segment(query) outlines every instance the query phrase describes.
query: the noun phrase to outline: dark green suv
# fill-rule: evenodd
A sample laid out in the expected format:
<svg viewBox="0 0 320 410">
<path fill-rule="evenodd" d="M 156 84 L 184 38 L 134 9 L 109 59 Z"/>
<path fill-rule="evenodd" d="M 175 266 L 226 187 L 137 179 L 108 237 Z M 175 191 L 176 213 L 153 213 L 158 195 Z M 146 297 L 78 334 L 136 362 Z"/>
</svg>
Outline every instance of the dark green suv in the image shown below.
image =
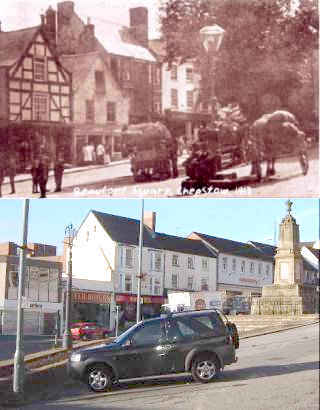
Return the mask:
<svg viewBox="0 0 320 410">
<path fill-rule="evenodd" d="M 219 310 L 209 310 L 182 312 L 163 315 L 161 317 L 140 322 L 129 329 L 109 344 L 104 344 L 80 350 L 71 354 L 68 363 L 68 372 L 71 377 L 79 379 L 87 383 L 90 389 L 96 392 L 102 392 L 111 388 L 112 384 L 124 379 L 190 372 L 195 380 L 205 383 L 213 380 L 225 366 L 236 362 L 235 349 L 239 347 L 239 339 L 236 326 L 228 321 Z"/>
</svg>

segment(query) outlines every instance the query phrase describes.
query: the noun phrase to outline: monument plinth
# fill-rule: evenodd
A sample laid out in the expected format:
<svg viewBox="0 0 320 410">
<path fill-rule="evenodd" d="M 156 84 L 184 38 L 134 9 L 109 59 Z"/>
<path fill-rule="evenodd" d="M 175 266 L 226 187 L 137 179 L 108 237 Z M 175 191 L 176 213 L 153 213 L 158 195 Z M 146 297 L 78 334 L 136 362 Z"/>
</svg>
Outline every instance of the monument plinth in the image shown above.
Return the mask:
<svg viewBox="0 0 320 410">
<path fill-rule="evenodd" d="M 283 219 L 280 225 L 279 236 L 279 242 L 275 257 L 275 265 L 274 284 L 262 287 L 262 297 L 258 298 L 253 298 L 251 308 L 251 314 L 257 314 L 270 315 L 274 314 L 279 315 L 299 315 L 305 313 L 314 313 L 313 307 L 314 291 L 313 287 L 307 286 L 303 284 L 303 262 L 300 250 L 299 225 L 291 214 L 292 201 L 287 201 L 287 214 Z"/>
</svg>

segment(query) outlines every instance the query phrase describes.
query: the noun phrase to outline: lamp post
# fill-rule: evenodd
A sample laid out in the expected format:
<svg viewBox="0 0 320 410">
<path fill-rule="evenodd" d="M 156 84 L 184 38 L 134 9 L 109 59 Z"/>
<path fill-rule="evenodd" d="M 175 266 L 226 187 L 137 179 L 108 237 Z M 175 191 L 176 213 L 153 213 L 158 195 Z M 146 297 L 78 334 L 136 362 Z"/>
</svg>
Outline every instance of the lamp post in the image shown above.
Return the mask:
<svg viewBox="0 0 320 410">
<path fill-rule="evenodd" d="M 142 260 L 143 240 L 143 234 L 144 222 L 143 224 L 144 216 L 144 201 L 142 198 L 141 211 L 140 227 L 139 242 L 139 256 L 138 273 L 137 277 L 138 281 L 137 292 L 137 312 L 136 319 L 137 323 L 140 322 L 141 318 L 141 289 L 142 269 Z"/>
<path fill-rule="evenodd" d="M 66 242 L 65 242 L 68 246 L 69 251 L 68 266 L 67 289 L 66 304 L 65 327 L 63 338 L 63 347 L 66 349 L 72 349 L 72 337 L 70 329 L 71 310 L 72 298 L 72 251 L 73 241 L 75 234 L 75 230 L 72 224 L 71 224 L 66 227 L 65 232 L 65 238 Z"/>
<path fill-rule="evenodd" d="M 214 120 L 216 115 L 216 106 L 217 100 L 215 94 L 215 76 L 216 62 L 217 52 L 219 51 L 223 38 L 225 30 L 215 23 L 214 25 L 210 26 L 203 27 L 200 31 L 200 38 L 205 49 L 207 53 L 208 65 L 208 70 L 210 70 L 208 77 L 210 82 L 211 82 L 211 86 L 205 88 L 210 90 L 211 95 L 209 97 L 211 104 L 211 108 L 212 120 Z M 211 71 L 210 69 L 210 65 L 212 65 Z"/>
<path fill-rule="evenodd" d="M 29 205 L 29 199 L 24 199 L 23 216 L 22 247 L 20 247 L 19 270 L 18 295 L 17 318 L 16 350 L 14 357 L 14 366 L 13 389 L 14 393 L 23 393 L 24 387 L 24 348 L 23 344 L 24 328 L 23 329 L 24 321 L 22 302 L 22 299 L 24 287 L 25 261 L 27 246 L 28 223 Z"/>
</svg>

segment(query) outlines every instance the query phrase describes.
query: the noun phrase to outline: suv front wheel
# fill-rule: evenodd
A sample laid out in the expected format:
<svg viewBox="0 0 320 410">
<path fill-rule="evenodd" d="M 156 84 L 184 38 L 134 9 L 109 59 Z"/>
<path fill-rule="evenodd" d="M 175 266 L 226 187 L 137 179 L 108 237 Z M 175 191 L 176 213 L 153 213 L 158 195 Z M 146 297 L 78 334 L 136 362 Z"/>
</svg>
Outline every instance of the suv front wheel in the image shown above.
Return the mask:
<svg viewBox="0 0 320 410">
<path fill-rule="evenodd" d="M 103 365 L 95 365 L 88 370 L 87 375 L 87 381 L 89 389 L 93 391 L 98 393 L 107 391 L 111 386 L 112 384 L 112 371 L 107 367 Z"/>
<path fill-rule="evenodd" d="M 195 358 L 192 363 L 191 371 L 193 379 L 202 383 L 206 383 L 211 381 L 219 375 L 220 371 L 220 366 L 218 361 L 216 357 L 212 355 L 207 354 L 203 354 Z"/>
</svg>

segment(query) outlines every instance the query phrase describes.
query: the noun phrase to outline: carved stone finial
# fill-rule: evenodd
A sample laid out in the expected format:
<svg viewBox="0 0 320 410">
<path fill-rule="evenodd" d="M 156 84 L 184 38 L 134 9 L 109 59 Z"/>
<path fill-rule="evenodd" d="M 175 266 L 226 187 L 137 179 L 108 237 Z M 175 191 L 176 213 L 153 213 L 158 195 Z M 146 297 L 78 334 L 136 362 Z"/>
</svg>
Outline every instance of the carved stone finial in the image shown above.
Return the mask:
<svg viewBox="0 0 320 410">
<path fill-rule="evenodd" d="M 287 207 L 288 215 L 291 215 L 291 210 L 293 203 L 292 201 L 288 200 L 286 203 Z"/>
</svg>

